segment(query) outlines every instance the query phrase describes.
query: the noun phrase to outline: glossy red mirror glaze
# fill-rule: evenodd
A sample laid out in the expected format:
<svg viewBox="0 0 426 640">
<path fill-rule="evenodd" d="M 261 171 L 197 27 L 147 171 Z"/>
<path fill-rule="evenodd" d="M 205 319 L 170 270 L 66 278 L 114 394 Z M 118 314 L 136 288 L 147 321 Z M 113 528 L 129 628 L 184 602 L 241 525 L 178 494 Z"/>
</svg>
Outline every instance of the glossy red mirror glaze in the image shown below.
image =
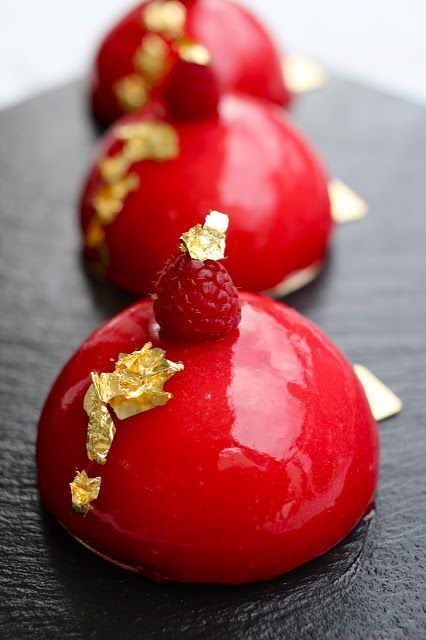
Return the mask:
<svg viewBox="0 0 426 640">
<path fill-rule="evenodd" d="M 290 93 L 283 84 L 282 59 L 266 30 L 249 12 L 227 0 L 196 0 L 191 2 L 183 2 L 186 8 L 185 36 L 206 47 L 211 57 L 211 64 L 222 91 L 238 91 L 269 100 L 283 106 L 288 106 L 290 99 Z M 113 87 L 119 80 L 135 72 L 134 60 L 136 52 L 147 32 L 143 24 L 142 11 L 149 3 L 141 3 L 118 23 L 114 27 L 104 39 L 97 54 L 92 73 L 91 100 L 94 114 L 101 123 L 108 125 L 125 113 L 117 100 Z M 161 83 L 155 89 L 154 94 L 161 99 L 162 87 Z M 170 50 L 170 59 L 173 60 L 173 54 Z"/>
<path fill-rule="evenodd" d="M 150 301 L 140 301 L 100 327 L 83 345 L 65 367 L 51 391 L 40 420 L 37 456 L 41 496 L 44 504 L 74 536 L 99 553 L 159 581 L 170 580 L 233 583 L 270 579 L 323 553 L 344 538 L 371 506 L 377 479 L 379 456 L 378 431 L 361 387 L 348 361 L 318 328 L 290 308 L 259 296 L 241 293 L 242 319 L 240 327 L 224 339 L 197 343 L 165 343 L 157 337 Z M 166 349 L 167 357 L 186 366 L 166 384 L 174 396 L 166 405 L 121 421 L 112 415 L 118 430 L 104 467 L 87 460 L 85 447 L 87 420 L 82 401 L 90 382 L 90 371 L 111 371 L 118 354 L 139 349 L 147 340 Z M 71 502 L 69 485 L 77 469 L 86 469 L 90 476 L 102 475 L 101 492 L 86 517 L 70 515 Z"/>
<path fill-rule="evenodd" d="M 109 256 L 109 266 L 105 274 L 106 278 L 125 290 L 141 295 L 152 291 L 156 275 L 168 257 L 175 251 L 176 239 L 187 229 L 203 220 L 207 210 L 214 209 L 228 213 L 230 220 L 226 265 L 236 285 L 246 290 L 263 291 L 275 287 L 288 275 L 323 259 L 327 250 L 332 226 L 326 176 L 319 160 L 309 145 L 278 109 L 262 101 L 235 95 L 228 95 L 221 100 L 218 115 L 191 122 L 172 122 L 179 136 L 180 151 L 177 157 L 166 162 L 143 161 L 133 165 L 131 171 L 139 175 L 139 187 L 127 195 L 120 212 L 112 223 L 104 227 Z M 87 179 L 81 198 L 81 222 L 84 235 L 94 215 L 92 200 L 102 184 L 97 160 Z M 113 127 L 103 140 L 98 160 L 118 153 L 123 145 L 115 136 Z M 116 126 L 126 123 L 147 120 L 160 111 L 153 104 L 149 109 L 121 120 Z M 93 252 L 85 251 L 88 262 L 94 261 Z"/>
</svg>

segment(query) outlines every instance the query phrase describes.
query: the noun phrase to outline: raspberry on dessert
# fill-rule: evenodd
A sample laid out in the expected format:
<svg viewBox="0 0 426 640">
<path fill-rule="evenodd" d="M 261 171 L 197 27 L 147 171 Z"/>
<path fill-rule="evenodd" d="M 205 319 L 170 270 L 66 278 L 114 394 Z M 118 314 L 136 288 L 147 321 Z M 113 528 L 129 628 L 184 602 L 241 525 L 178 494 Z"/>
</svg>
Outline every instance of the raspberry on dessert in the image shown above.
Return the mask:
<svg viewBox="0 0 426 640">
<path fill-rule="evenodd" d="M 171 116 L 180 120 L 189 120 L 207 117 L 217 112 L 220 94 L 217 80 L 210 66 L 206 64 L 201 64 L 181 59 L 176 63 L 165 82 L 164 92 L 167 109 Z"/>
<path fill-rule="evenodd" d="M 238 326 L 241 315 L 238 293 L 227 270 L 218 262 L 211 260 L 204 261 L 191 259 L 188 253 L 182 253 L 169 259 L 161 273 L 156 286 L 156 298 L 154 302 L 154 312 L 157 320 L 163 331 L 184 338 L 194 338 L 206 336 L 223 336 Z"/>
<path fill-rule="evenodd" d="M 218 212 L 211 212 L 206 218 L 205 226 L 197 225 L 181 236 L 182 245 L 180 253 L 170 258 L 160 273 L 155 289 L 154 312 L 157 321 L 164 332 L 181 338 L 194 339 L 203 337 L 224 336 L 238 326 L 241 316 L 241 310 L 237 290 L 226 268 L 216 260 L 223 258 L 225 246 L 225 234 L 228 224 L 228 217 Z"/>
</svg>

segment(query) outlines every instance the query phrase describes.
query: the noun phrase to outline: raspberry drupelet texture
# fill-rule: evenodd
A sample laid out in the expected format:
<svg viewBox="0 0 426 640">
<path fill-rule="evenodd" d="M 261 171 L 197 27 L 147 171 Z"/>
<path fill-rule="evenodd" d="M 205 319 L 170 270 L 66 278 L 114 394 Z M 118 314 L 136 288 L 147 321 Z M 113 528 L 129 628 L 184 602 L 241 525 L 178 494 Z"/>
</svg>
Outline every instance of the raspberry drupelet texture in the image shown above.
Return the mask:
<svg viewBox="0 0 426 640">
<path fill-rule="evenodd" d="M 158 278 L 154 303 L 154 311 L 156 319 L 163 331 L 174 336 L 187 339 L 197 339 L 205 337 L 221 337 L 236 328 L 240 322 L 241 312 L 237 289 L 225 267 L 215 260 L 193 260 L 187 252 L 181 252 L 176 256 L 171 257 L 166 263 Z"/>
</svg>

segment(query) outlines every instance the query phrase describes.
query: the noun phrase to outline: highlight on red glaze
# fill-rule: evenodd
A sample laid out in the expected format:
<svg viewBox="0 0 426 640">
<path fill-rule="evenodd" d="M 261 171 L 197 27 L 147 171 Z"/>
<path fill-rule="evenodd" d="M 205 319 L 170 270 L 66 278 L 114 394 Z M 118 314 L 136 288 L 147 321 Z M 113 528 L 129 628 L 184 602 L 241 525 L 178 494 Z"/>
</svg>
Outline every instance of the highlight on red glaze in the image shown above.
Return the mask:
<svg viewBox="0 0 426 640">
<path fill-rule="evenodd" d="M 245 9 L 227 0 L 198 0 L 194 2 L 184 2 L 187 12 L 185 35 L 196 42 L 204 45 L 210 53 L 212 69 L 216 75 L 222 91 L 237 91 L 269 100 L 285 107 L 290 103 L 290 94 L 284 85 L 282 70 L 282 58 L 264 27 Z M 134 72 L 134 57 L 143 37 L 147 33 L 141 18 L 142 9 L 149 3 L 145 2 L 139 5 L 115 25 L 102 42 L 97 54 L 92 72 L 91 91 L 91 102 L 95 117 L 105 125 L 111 124 L 124 113 L 112 89 L 117 81 Z M 162 84 L 154 92 L 158 99 L 162 98 Z M 173 60 L 173 53 L 169 53 Z"/>
<path fill-rule="evenodd" d="M 241 293 L 242 319 L 239 328 L 221 340 L 196 343 L 165 342 L 157 332 L 150 300 L 138 302 L 107 322 L 91 335 L 63 369 L 44 407 L 39 426 L 37 459 L 41 497 L 46 508 L 75 536 L 98 553 L 134 569 L 157 581 L 175 580 L 231 584 L 270 579 L 320 555 L 341 541 L 360 520 L 372 502 L 377 480 L 379 457 L 378 430 L 361 387 L 347 359 L 317 327 L 289 307 L 252 294 Z M 82 401 L 90 382 L 90 371 L 111 371 L 118 354 L 139 349 L 147 340 L 166 349 L 168 359 L 184 362 L 185 369 L 167 383 L 174 397 L 166 405 L 121 421 L 111 414 L 118 429 L 106 463 L 103 467 L 88 461 L 85 448 L 87 420 Z M 70 515 L 70 483 L 77 469 L 86 469 L 90 476 L 102 475 L 101 491 L 86 518 Z"/>
<path fill-rule="evenodd" d="M 105 275 L 107 279 L 129 292 L 140 295 L 152 292 L 156 276 L 166 260 L 175 250 L 177 240 L 183 231 L 204 220 L 206 211 L 214 209 L 228 213 L 230 220 L 227 242 L 226 266 L 236 286 L 253 291 L 264 291 L 273 288 L 289 275 L 324 259 L 330 238 L 332 225 L 326 175 L 316 154 L 292 124 L 274 107 L 262 101 L 242 96 L 226 95 L 220 102 L 218 116 L 190 122 L 170 121 L 179 135 L 180 149 L 177 157 L 166 162 L 144 161 L 132 165 L 131 172 L 139 175 L 139 187 L 126 196 L 122 209 L 113 222 L 104 227 L 110 262 Z M 98 167 L 99 158 L 120 152 L 122 143 L 116 139 L 113 127 L 103 139 L 99 157 L 90 171 L 81 198 L 81 224 L 84 235 L 94 214 L 92 200 L 102 183 Z M 152 104 L 148 109 L 120 120 L 117 125 L 161 117 L 162 109 Z M 86 251 L 88 261 L 94 260 L 90 252 Z"/>
</svg>

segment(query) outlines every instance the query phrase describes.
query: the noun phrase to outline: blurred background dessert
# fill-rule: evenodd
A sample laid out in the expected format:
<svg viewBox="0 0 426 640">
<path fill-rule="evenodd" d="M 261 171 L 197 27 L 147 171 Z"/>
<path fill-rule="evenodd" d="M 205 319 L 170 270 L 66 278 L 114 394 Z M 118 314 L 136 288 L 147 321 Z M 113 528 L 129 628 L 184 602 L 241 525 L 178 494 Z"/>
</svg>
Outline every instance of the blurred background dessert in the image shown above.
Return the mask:
<svg viewBox="0 0 426 640">
<path fill-rule="evenodd" d="M 253 11 L 272 29 L 276 41 L 283 44 L 286 50 L 306 54 L 332 70 L 401 95 L 426 102 L 426 41 L 424 37 L 426 6 L 423 0 L 396 1 L 390 4 L 387 0 L 345 0 L 344 7 L 336 0 L 297 0 L 244 0 L 244 6 Z M 100 2 L 75 1 L 71 3 L 61 3 L 60 10 L 54 0 L 2 0 L 0 7 L 1 38 L 0 43 L 0 106 L 5 106 L 39 91 L 84 74 L 102 36 L 120 16 L 134 6 L 133 0 L 104 0 Z"/>
</svg>

